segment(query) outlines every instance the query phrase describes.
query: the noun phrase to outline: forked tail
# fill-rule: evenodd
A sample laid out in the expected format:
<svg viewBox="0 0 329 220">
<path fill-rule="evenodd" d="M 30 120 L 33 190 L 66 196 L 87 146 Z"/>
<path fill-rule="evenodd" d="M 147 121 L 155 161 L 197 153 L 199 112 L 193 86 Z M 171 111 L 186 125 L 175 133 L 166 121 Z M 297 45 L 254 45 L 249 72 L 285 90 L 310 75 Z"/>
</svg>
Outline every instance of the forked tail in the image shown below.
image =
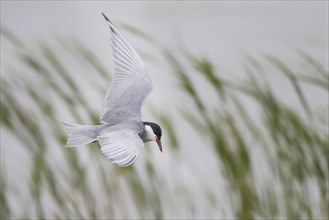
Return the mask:
<svg viewBox="0 0 329 220">
<path fill-rule="evenodd" d="M 76 147 L 88 144 L 92 142 L 97 141 L 98 132 L 99 132 L 101 125 L 79 125 L 63 123 L 65 127 L 67 130 L 68 136 L 68 140 L 66 144 L 64 145 L 67 147 Z"/>
</svg>

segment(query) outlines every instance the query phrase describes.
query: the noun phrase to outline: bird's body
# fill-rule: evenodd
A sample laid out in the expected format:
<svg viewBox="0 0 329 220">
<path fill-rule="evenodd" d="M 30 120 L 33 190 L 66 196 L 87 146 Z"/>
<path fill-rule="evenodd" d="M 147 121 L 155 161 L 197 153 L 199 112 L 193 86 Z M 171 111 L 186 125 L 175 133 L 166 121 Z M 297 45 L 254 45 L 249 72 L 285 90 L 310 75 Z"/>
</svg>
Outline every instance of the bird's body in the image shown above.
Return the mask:
<svg viewBox="0 0 329 220">
<path fill-rule="evenodd" d="M 105 156 L 115 163 L 120 166 L 129 166 L 135 161 L 143 148 L 143 143 L 150 141 L 156 141 L 161 152 L 162 151 L 161 138 L 162 133 L 159 125 L 151 122 L 142 122 L 141 108 L 144 101 L 153 88 L 151 76 L 147 70 L 143 61 L 129 43 L 104 14 L 103 15 L 110 27 L 112 35 L 112 47 L 114 56 L 115 70 L 114 76 L 110 87 L 107 92 L 105 100 L 105 109 L 100 119 L 101 125 L 73 125 L 64 123 L 68 133 L 68 141 L 66 146 L 73 147 L 79 146 L 98 141 Z"/>
</svg>

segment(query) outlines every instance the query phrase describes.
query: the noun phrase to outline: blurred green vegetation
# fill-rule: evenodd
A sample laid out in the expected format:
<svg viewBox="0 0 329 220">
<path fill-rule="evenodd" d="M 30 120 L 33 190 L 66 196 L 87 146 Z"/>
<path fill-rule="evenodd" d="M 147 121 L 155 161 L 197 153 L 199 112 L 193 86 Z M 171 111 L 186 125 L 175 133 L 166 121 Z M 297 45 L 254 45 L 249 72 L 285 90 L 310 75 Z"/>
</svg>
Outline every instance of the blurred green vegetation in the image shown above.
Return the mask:
<svg viewBox="0 0 329 220">
<path fill-rule="evenodd" d="M 243 219 L 266 218 L 329 218 L 328 208 L 329 200 L 328 184 L 329 180 L 328 163 L 329 148 L 328 119 L 328 100 L 323 100 L 323 106 L 312 106 L 305 96 L 303 85 L 312 86 L 328 94 L 329 77 L 327 67 L 313 58 L 304 51 L 296 52 L 306 72 L 296 72 L 286 63 L 277 57 L 266 55 L 260 60 L 245 54 L 245 79 L 228 80 L 225 74 L 216 70 L 216 64 L 204 57 L 197 56 L 184 49 L 171 50 L 159 46 L 168 67 L 179 85 L 178 90 L 185 95 L 189 108 L 178 108 L 177 112 L 189 126 L 197 131 L 201 138 L 211 144 L 203 146 L 214 152 L 218 161 L 219 169 L 223 176 L 214 176 L 212 181 L 224 180 L 228 187 L 230 198 L 228 202 L 234 218 Z M 160 219 L 177 214 L 182 207 L 170 208 L 178 196 L 168 185 L 168 181 L 159 171 L 155 171 L 155 162 L 148 154 L 143 166 L 133 166 L 122 169 L 111 164 L 103 158 L 95 144 L 85 149 L 88 151 L 63 148 L 66 138 L 61 122 L 64 115 L 69 115 L 75 123 L 94 124 L 99 123 L 99 108 L 90 105 L 84 94 L 91 89 L 101 100 L 109 84 L 111 74 L 97 58 L 94 52 L 79 41 L 60 39 L 55 46 L 42 42 L 32 46 L 27 45 L 6 29 L 1 29 L 1 35 L 12 47 L 11 55 L 14 62 L 2 63 L 1 86 L 1 135 L 8 134 L 21 144 L 10 146 L 1 146 L 2 149 L 11 147 L 20 148 L 29 157 L 25 168 L 29 181 L 23 184 L 8 182 L 10 167 L 1 167 L 0 191 L 1 209 L 1 219 L 124 219 L 129 218 L 140 219 L 151 218 Z M 178 153 L 187 148 L 181 145 L 183 137 L 176 134 L 175 123 L 167 112 L 154 111 L 153 115 L 163 128 L 165 137 L 172 148 L 165 153 L 177 155 L 184 162 L 183 154 Z M 275 93 L 267 79 L 269 66 L 277 70 L 290 84 L 302 108 L 287 105 Z M 194 193 L 175 180 L 170 180 L 185 203 L 193 206 L 183 218 L 196 218 L 193 213 L 198 209 Z M 219 212 L 216 201 L 221 200 L 209 188 L 204 191 L 213 206 L 209 206 L 209 213 L 218 211 L 217 215 L 204 216 L 204 218 L 226 218 Z M 191 75 L 204 79 L 208 88 L 214 92 L 214 96 L 208 99 L 201 98 L 203 89 L 197 86 Z M 70 57 L 71 61 L 85 70 L 78 75 L 71 72 L 70 67 L 64 57 Z M 256 174 L 264 162 L 267 167 L 266 174 L 272 178 L 268 181 L 263 180 Z M 257 106 L 256 121 L 254 112 L 250 112 L 246 106 L 247 101 Z M 153 39 L 134 28 L 133 32 L 147 40 Z M 84 152 L 92 162 L 93 168 L 86 167 Z M 61 56 L 57 52 L 59 46 L 62 51 Z"/>
</svg>

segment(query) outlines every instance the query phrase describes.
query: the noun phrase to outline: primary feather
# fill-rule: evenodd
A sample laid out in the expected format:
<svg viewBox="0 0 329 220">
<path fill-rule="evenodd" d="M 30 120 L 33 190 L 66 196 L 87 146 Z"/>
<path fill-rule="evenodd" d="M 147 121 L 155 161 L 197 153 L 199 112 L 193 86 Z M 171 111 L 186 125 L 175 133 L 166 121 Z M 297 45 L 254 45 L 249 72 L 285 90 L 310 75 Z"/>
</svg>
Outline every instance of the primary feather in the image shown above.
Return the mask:
<svg viewBox="0 0 329 220">
<path fill-rule="evenodd" d="M 114 163 L 122 167 L 128 166 L 132 164 L 137 158 L 143 148 L 143 142 L 140 138 L 135 132 L 134 130 L 130 130 L 119 130 L 118 131 L 102 133 L 98 138 L 99 142 L 101 146 L 101 150 L 104 155 Z"/>
<path fill-rule="evenodd" d="M 141 107 L 147 95 L 151 92 L 153 87 L 151 77 L 147 70 L 143 61 L 134 49 L 124 37 L 116 28 L 107 17 L 103 14 L 110 27 L 112 39 L 112 46 L 114 58 L 115 70 L 113 79 L 110 87 L 107 92 L 105 99 L 105 108 L 100 120 L 104 123 L 114 124 L 126 119 L 126 117 L 134 117 L 139 120 L 141 120 Z"/>
</svg>

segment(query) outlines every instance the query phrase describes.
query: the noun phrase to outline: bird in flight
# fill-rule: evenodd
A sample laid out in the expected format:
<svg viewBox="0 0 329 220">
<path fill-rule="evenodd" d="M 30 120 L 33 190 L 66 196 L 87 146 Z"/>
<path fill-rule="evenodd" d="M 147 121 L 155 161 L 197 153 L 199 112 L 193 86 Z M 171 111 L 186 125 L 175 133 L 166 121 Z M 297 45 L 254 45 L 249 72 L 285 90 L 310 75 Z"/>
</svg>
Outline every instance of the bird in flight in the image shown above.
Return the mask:
<svg viewBox="0 0 329 220">
<path fill-rule="evenodd" d="M 126 39 L 106 16 L 102 14 L 110 27 L 115 68 L 112 81 L 105 98 L 105 108 L 103 113 L 100 118 L 100 125 L 76 125 L 63 123 L 67 130 L 68 136 L 67 147 L 75 147 L 85 145 L 94 142 L 100 143 L 102 153 L 114 163 L 122 167 L 130 166 L 135 161 L 142 150 L 145 142 L 156 141 L 160 151 L 162 152 L 162 147 L 161 140 L 162 132 L 160 126 L 155 123 L 142 121 L 141 107 L 145 99 L 152 90 L 153 86 L 151 77 L 143 61 L 137 53 Z"/>
</svg>

